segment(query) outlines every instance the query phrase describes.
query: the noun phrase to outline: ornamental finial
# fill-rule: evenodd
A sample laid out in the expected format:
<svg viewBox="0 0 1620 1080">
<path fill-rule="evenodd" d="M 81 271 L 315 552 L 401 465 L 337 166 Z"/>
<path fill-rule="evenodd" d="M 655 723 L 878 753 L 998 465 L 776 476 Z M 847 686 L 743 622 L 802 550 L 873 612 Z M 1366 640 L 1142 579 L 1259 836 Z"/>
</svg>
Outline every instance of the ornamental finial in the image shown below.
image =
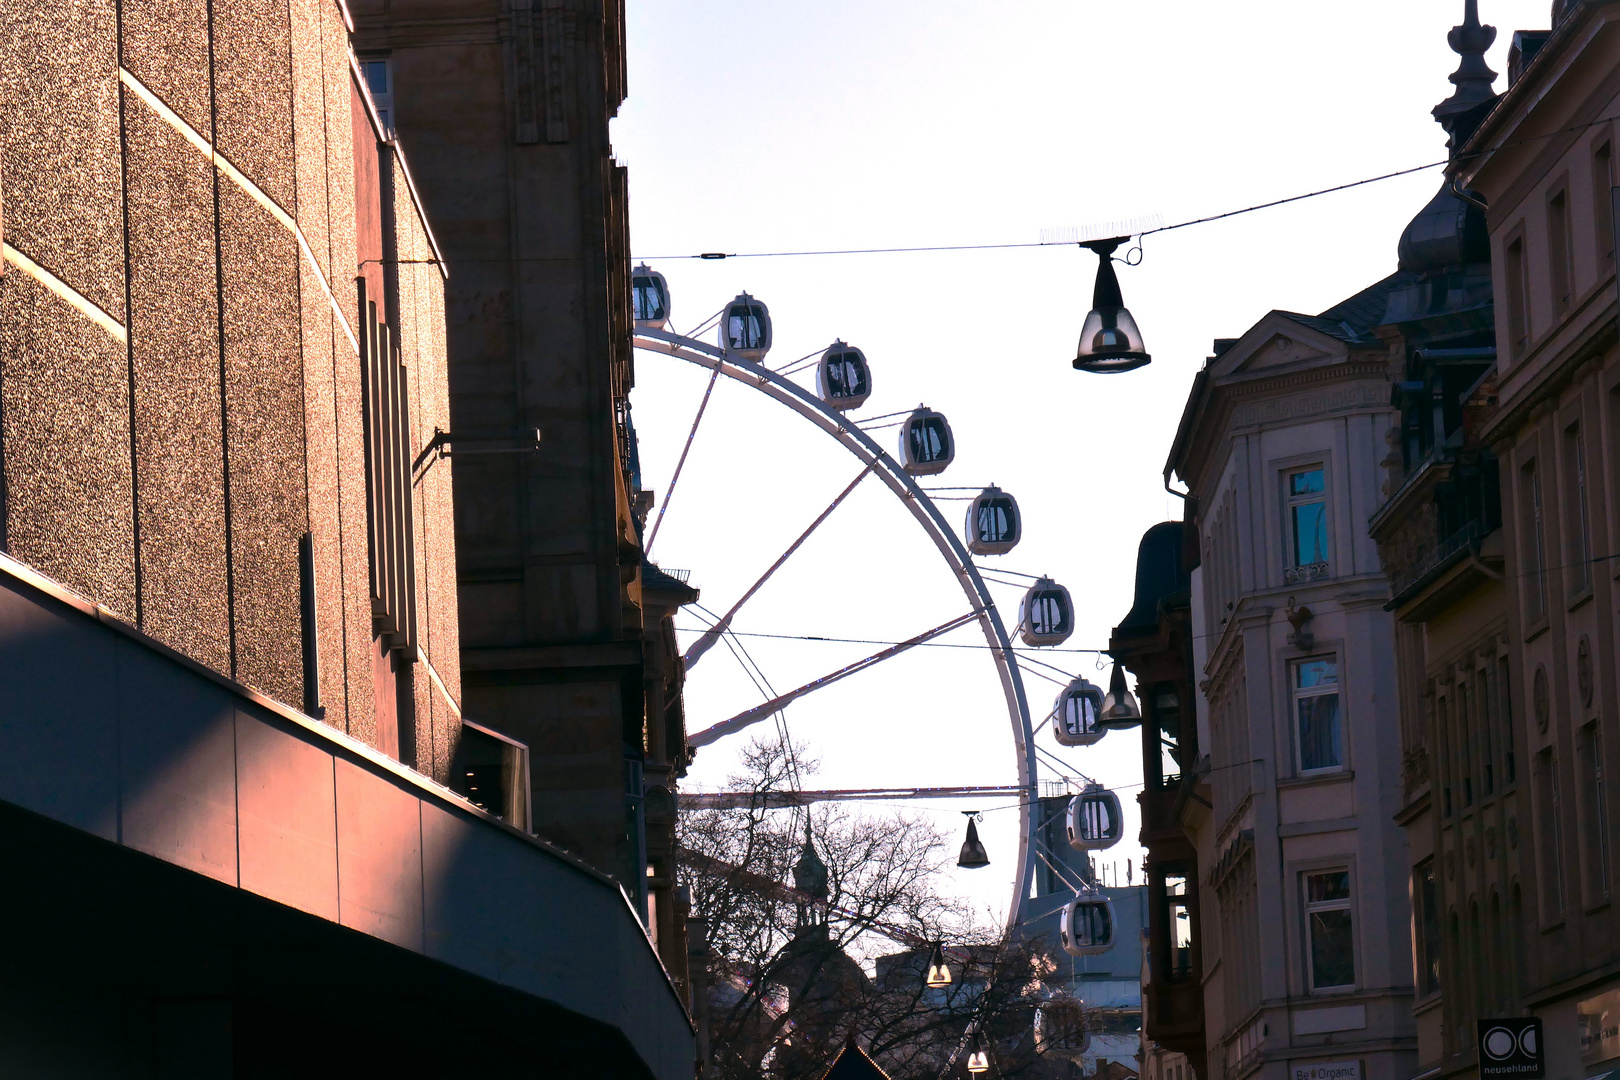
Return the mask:
<svg viewBox="0 0 1620 1080">
<path fill-rule="evenodd" d="M 1452 28 L 1447 39 L 1451 49 L 1462 57 L 1458 69 L 1449 77 L 1456 89 L 1452 96 L 1434 108 L 1433 115 L 1451 137 L 1450 144 L 1454 153 L 1472 131 L 1459 132 L 1460 123 L 1466 115 L 1496 97 L 1492 87 L 1497 74 L 1486 65 L 1484 54 L 1495 41 L 1496 27 L 1480 24 L 1478 13 L 1478 0 L 1465 0 L 1465 12 L 1462 24 Z"/>
</svg>

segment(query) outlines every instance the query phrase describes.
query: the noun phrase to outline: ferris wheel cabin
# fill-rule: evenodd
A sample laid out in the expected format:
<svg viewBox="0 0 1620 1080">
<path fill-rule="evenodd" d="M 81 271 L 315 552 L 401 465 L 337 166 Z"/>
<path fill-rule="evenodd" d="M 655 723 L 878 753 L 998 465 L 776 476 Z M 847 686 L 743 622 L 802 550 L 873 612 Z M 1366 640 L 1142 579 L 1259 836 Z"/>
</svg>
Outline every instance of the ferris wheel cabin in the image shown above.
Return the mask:
<svg viewBox="0 0 1620 1080">
<path fill-rule="evenodd" d="M 1060 692 L 1052 714 L 1054 739 L 1062 746 L 1089 746 L 1099 742 L 1107 731 L 1097 725 L 1102 705 L 1102 691 L 1082 678 L 1076 678 Z"/>
<path fill-rule="evenodd" d="M 1004 554 L 1016 546 L 1021 538 L 1021 519 L 1016 500 L 1009 494 L 991 484 L 969 504 L 965 527 L 966 544 L 970 552 L 976 555 Z"/>
<path fill-rule="evenodd" d="M 1108 951 L 1114 946 L 1115 922 L 1112 902 L 1108 899 L 1082 894 L 1069 903 L 1063 910 L 1060 937 L 1063 950 L 1071 956 L 1097 955 Z"/>
<path fill-rule="evenodd" d="M 667 283 L 663 275 L 643 263 L 634 268 L 632 276 L 632 295 L 634 322 L 637 329 L 664 329 L 670 316 L 670 302 Z"/>
<path fill-rule="evenodd" d="M 871 393 L 871 380 L 869 367 L 862 351 L 839 340 L 824 353 L 817 367 L 817 393 L 830 407 L 841 412 L 857 408 L 866 402 Z"/>
<path fill-rule="evenodd" d="M 1088 785 L 1070 801 L 1066 814 L 1066 832 L 1070 847 L 1080 851 L 1105 850 L 1115 845 L 1123 837 L 1123 816 L 1118 795 L 1094 783 Z"/>
<path fill-rule="evenodd" d="M 943 472 L 954 459 L 954 440 L 948 423 L 944 415 L 919 406 L 900 427 L 900 462 L 904 470 L 912 476 L 934 475 Z"/>
<path fill-rule="evenodd" d="M 728 352 L 745 360 L 761 362 L 772 345 L 771 323 L 766 305 L 745 292 L 738 295 L 727 307 L 721 323 L 723 343 Z"/>
<path fill-rule="evenodd" d="M 1059 645 L 1071 636 L 1074 626 L 1072 601 L 1067 589 L 1045 577 L 1035 581 L 1020 604 L 1020 635 L 1025 644 L 1036 647 L 1047 647 Z"/>
</svg>

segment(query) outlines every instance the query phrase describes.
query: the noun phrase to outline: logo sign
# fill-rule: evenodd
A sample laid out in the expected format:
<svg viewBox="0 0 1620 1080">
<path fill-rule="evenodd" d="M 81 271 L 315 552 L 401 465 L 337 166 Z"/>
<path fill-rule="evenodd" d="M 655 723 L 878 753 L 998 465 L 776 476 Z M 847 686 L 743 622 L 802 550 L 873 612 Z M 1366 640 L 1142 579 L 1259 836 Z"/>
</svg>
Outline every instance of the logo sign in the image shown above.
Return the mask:
<svg viewBox="0 0 1620 1080">
<path fill-rule="evenodd" d="M 1295 1064 L 1291 1066 L 1291 1080 L 1362 1080 L 1361 1060 L 1350 1060 L 1307 1064 Z"/>
<path fill-rule="evenodd" d="M 1482 1078 L 1497 1077 L 1536 1080 L 1545 1076 L 1545 1066 L 1542 1045 L 1542 1024 L 1539 1018 L 1514 1017 L 1502 1019 L 1482 1019 L 1477 1022 L 1479 1070 Z"/>
</svg>

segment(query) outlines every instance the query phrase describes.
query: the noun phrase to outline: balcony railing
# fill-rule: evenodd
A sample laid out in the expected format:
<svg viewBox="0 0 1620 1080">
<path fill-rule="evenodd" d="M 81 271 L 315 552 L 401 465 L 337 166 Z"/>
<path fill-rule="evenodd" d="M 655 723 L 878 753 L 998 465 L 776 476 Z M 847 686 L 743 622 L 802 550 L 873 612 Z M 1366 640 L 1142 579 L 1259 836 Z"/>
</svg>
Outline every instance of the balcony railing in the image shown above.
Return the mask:
<svg viewBox="0 0 1620 1080">
<path fill-rule="evenodd" d="M 1285 585 L 1295 585 L 1324 580 L 1329 576 L 1329 564 L 1325 561 L 1318 562 L 1285 568 L 1284 573 Z"/>
<path fill-rule="evenodd" d="M 1478 543 L 1484 533 L 1478 519 L 1471 521 L 1437 544 L 1434 549 L 1393 580 L 1392 589 L 1394 596 L 1398 599 L 1432 575 L 1437 573 L 1458 559 L 1462 553 Z"/>
</svg>

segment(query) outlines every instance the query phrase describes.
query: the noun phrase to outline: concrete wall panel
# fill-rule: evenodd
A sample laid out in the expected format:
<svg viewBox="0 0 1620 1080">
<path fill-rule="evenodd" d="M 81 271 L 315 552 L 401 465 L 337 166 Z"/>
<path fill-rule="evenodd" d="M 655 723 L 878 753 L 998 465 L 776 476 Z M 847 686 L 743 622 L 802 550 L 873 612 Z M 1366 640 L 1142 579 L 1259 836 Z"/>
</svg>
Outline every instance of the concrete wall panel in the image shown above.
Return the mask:
<svg viewBox="0 0 1620 1080">
<path fill-rule="evenodd" d="M 377 739 L 373 678 L 369 570 L 365 499 L 361 375 L 360 363 L 346 336 L 337 336 L 334 387 L 337 423 L 337 464 L 344 481 L 337 491 L 341 531 L 342 586 L 347 640 L 347 733 L 375 746 Z M 319 4 L 316 10 L 321 42 L 328 205 L 328 235 L 333 255 L 330 283 L 340 310 L 353 328 L 359 326 L 355 281 L 355 197 L 352 96 L 346 32 L 335 4 Z"/>
<path fill-rule="evenodd" d="M 3 9 L 5 31 L 0 44 L 0 173 L 5 183 L 6 241 L 65 281 L 120 321 L 124 318 L 123 234 L 114 2 L 91 0 L 69 4 L 51 0 L 10 0 Z"/>
<path fill-rule="evenodd" d="M 338 920 L 338 873 L 335 774 L 332 754 L 271 722 L 237 710 L 236 733 L 241 887 L 328 920 Z"/>
<path fill-rule="evenodd" d="M 110 634 L 88 626 L 72 614 L 19 593 L 9 582 L 0 581 L 0 672 L 29 674 L 30 678 L 0 677 L 0 757 L 0 798 L 109 840 L 117 840 L 118 760 L 115 642 Z M 63 723 L 64 716 L 78 718 L 72 723 Z"/>
<path fill-rule="evenodd" d="M 294 208 L 295 178 L 292 111 L 289 0 L 232 0 L 213 4 L 217 149 L 282 207 L 290 211 Z"/>
<path fill-rule="evenodd" d="M 131 620 L 136 611 L 127 347 L 16 267 L 0 278 L 0 451 L 0 546 Z"/>
<path fill-rule="evenodd" d="M 231 672 L 225 534 L 213 176 L 209 163 L 142 102 L 127 94 L 132 315 L 130 334 L 134 370 L 136 467 L 140 548 L 142 627 L 164 642 L 222 672 Z"/>
<path fill-rule="evenodd" d="M 412 949 L 423 949 L 423 909 L 420 800 L 394 784 L 342 759 L 336 765 L 337 831 L 339 850 L 339 883 L 340 921 L 347 926 Z"/>
<path fill-rule="evenodd" d="M 0 735 L 0 797 L 168 862 L 430 957 L 489 981 L 541 998 L 572 1012 L 571 1025 L 595 1018 L 616 1027 L 654 1075 L 673 1079 L 690 1074 L 692 1031 L 649 943 L 615 885 L 492 821 L 430 784 L 397 773 L 336 737 L 215 682 L 193 661 L 175 659 L 139 635 L 37 590 L 9 559 L 0 562 Z M 183 945 L 166 945 L 159 960 L 139 959 L 141 986 L 174 985 L 187 994 L 215 992 L 237 975 L 260 976 L 268 953 L 285 954 L 289 941 L 250 936 L 271 904 L 242 905 L 228 920 L 172 885 L 142 900 L 164 905 L 160 929 L 182 935 Z M 105 921 L 78 919 L 89 941 L 50 947 L 55 960 L 84 946 L 86 956 L 109 956 L 96 942 Z M 325 980 L 299 1000 L 313 1006 L 338 992 Z M 19 830 L 9 824 L 3 835 L 8 855 L 18 848 Z M 122 799 L 122 832 L 114 831 L 110 812 Z M 211 929 L 237 936 L 228 951 Z M 0 954 L 0 969 L 12 962 L 14 950 Z"/>
<path fill-rule="evenodd" d="M 298 250 L 294 238 L 261 206 L 234 184 L 220 185 L 221 268 L 232 561 L 237 679 L 287 703 L 303 704 L 299 542 L 306 529 L 304 404 L 302 398 Z"/>
<path fill-rule="evenodd" d="M 313 544 L 321 693 L 325 721 L 344 731 L 347 725 L 347 688 L 343 590 L 337 463 L 337 425 L 334 395 L 334 348 L 340 340 L 329 307 L 314 281 L 306 260 L 300 267 L 301 300 L 305 315 L 302 341 L 308 512 Z"/>
<path fill-rule="evenodd" d="M 331 256 L 327 225 L 327 204 L 323 35 L 319 28 L 324 0 L 290 0 L 291 21 L 298 31 L 291 37 L 291 137 L 294 156 L 295 192 L 292 209 L 318 266 L 330 278 Z"/>
<path fill-rule="evenodd" d="M 212 79 L 209 30 L 209 0 L 121 0 L 122 64 L 193 128 L 212 140 L 213 113 L 210 101 Z"/>
<path fill-rule="evenodd" d="M 555 872 L 521 856 L 520 842 L 443 808 L 425 806 L 422 818 L 423 862 L 427 953 L 434 958 L 551 999 L 566 993 L 579 972 L 617 963 L 616 928 L 605 887 L 582 877 Z M 501 911 L 518 895 L 537 910 L 568 910 L 577 916 L 566 935 L 554 933 L 544 919 L 502 919 Z M 614 996 L 603 992 L 610 980 L 592 979 L 593 986 L 574 1006 L 594 1018 L 616 1022 Z"/>
<path fill-rule="evenodd" d="M 121 640 L 117 649 L 118 704 L 122 798 L 121 841 L 128 846 L 234 886 L 238 883 L 237 842 L 235 716 L 231 695 L 147 649 Z"/>
</svg>

